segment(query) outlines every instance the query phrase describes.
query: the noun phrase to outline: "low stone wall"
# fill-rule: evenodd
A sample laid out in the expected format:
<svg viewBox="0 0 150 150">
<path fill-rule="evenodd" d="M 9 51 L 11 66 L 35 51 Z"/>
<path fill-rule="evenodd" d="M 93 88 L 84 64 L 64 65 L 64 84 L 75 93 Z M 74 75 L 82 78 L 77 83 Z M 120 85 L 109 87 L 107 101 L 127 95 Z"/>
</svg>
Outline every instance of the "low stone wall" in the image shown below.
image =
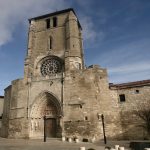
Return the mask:
<svg viewBox="0 0 150 150">
<path fill-rule="evenodd" d="M 95 137 L 93 136 L 97 136 L 95 135 L 100 133 L 98 133 L 99 129 L 97 127 L 97 123 L 90 122 L 90 121 L 79 120 L 77 121 L 65 121 L 64 124 L 64 128 L 66 136 L 73 138 L 74 136 L 74 138 L 77 137 L 82 140 L 84 138 L 86 138 L 90 140 L 91 139 Z"/>
</svg>

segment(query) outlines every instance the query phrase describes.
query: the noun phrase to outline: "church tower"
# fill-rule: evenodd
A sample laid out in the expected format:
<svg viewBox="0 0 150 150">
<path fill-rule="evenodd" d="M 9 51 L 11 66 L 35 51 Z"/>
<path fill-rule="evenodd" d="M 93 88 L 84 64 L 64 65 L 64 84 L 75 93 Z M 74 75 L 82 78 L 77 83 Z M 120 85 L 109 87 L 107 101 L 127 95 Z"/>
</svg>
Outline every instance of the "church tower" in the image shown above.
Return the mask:
<svg viewBox="0 0 150 150">
<path fill-rule="evenodd" d="M 65 77 L 73 71 L 80 70 L 84 68 L 83 52 L 82 43 L 81 26 L 73 9 L 67 9 L 62 11 L 58 11 L 50 14 L 29 19 L 28 49 L 27 56 L 25 62 L 25 81 L 29 86 L 29 99 L 27 103 L 27 107 L 28 111 L 27 114 L 30 119 L 30 122 L 32 127 L 29 132 L 29 137 L 43 136 L 43 130 L 36 131 L 36 123 L 39 128 L 43 127 L 43 116 L 46 116 L 46 125 L 49 131 L 46 136 L 53 137 L 58 137 L 62 136 L 63 131 L 63 122 L 62 118 L 63 114 L 64 95 Z M 49 128 L 50 125 L 54 127 Z"/>
<path fill-rule="evenodd" d="M 51 78 L 51 76 L 59 75 L 59 74 L 63 72 L 64 73 L 69 72 L 73 70 L 79 69 L 83 69 L 84 68 L 84 64 L 83 55 L 81 26 L 73 9 L 66 9 L 68 10 L 59 11 L 49 14 L 29 19 L 29 23 L 28 46 L 28 51 L 27 56 L 25 62 L 25 78 L 28 78 L 32 76 L 32 78 L 42 77 Z"/>
</svg>

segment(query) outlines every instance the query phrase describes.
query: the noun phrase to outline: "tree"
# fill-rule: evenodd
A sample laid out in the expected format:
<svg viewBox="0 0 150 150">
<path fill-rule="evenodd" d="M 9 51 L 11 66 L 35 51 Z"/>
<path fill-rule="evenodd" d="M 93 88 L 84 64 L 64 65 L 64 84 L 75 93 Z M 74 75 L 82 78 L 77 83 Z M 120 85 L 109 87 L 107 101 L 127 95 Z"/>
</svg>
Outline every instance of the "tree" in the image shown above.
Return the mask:
<svg viewBox="0 0 150 150">
<path fill-rule="evenodd" d="M 141 121 L 139 124 L 139 126 L 143 128 L 147 133 L 147 136 L 144 138 L 148 138 L 149 140 L 150 136 L 150 102 L 146 101 L 143 103 L 139 103 L 141 104 L 136 105 L 136 109 L 135 109 L 134 113 Z"/>
</svg>

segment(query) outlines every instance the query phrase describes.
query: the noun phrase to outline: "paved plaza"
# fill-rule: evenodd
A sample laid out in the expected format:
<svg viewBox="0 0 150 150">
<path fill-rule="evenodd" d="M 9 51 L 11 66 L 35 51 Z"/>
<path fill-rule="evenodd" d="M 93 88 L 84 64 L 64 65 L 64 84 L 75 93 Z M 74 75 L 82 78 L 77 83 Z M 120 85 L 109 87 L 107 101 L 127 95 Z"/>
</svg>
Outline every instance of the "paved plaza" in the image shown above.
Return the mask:
<svg viewBox="0 0 150 150">
<path fill-rule="evenodd" d="M 91 148 L 95 149 L 96 150 L 104 150 L 105 148 L 105 146 L 102 141 L 98 143 L 96 143 L 82 142 L 77 143 L 73 142 L 71 143 L 67 142 L 63 142 L 59 139 L 47 139 L 46 143 L 39 139 L 40 140 L 33 140 L 15 139 L 8 139 L 0 138 L 0 150 L 79 150 L 81 146 L 82 147 L 85 147 L 86 149 L 87 150 Z M 128 142 L 108 142 L 107 146 L 114 146 L 116 144 L 121 144 L 121 146 L 125 146 L 127 150 Z"/>
</svg>

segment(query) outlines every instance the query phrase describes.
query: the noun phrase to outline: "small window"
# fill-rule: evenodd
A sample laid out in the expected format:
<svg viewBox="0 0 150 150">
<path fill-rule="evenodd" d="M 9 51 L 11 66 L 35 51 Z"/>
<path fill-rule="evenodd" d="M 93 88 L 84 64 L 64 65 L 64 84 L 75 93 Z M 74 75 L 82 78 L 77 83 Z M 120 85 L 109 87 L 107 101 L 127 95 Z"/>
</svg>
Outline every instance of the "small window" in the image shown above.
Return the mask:
<svg viewBox="0 0 150 150">
<path fill-rule="evenodd" d="M 89 117 L 85 116 L 85 120 L 88 120 L 88 118 Z"/>
<path fill-rule="evenodd" d="M 139 94 L 139 90 L 135 90 L 135 93 L 138 94 Z"/>
<path fill-rule="evenodd" d="M 54 17 L 53 20 L 53 27 L 57 27 L 57 17 Z"/>
<path fill-rule="evenodd" d="M 52 48 L 52 46 L 53 42 L 52 44 L 53 40 L 51 36 L 49 38 L 49 48 L 51 51 Z"/>
<path fill-rule="evenodd" d="M 80 105 L 81 110 L 82 109 L 82 105 Z"/>
<path fill-rule="evenodd" d="M 46 28 L 49 29 L 50 27 L 50 19 L 46 19 Z"/>
<path fill-rule="evenodd" d="M 125 94 L 121 94 L 120 96 L 119 94 L 120 102 L 125 102 Z"/>
</svg>

